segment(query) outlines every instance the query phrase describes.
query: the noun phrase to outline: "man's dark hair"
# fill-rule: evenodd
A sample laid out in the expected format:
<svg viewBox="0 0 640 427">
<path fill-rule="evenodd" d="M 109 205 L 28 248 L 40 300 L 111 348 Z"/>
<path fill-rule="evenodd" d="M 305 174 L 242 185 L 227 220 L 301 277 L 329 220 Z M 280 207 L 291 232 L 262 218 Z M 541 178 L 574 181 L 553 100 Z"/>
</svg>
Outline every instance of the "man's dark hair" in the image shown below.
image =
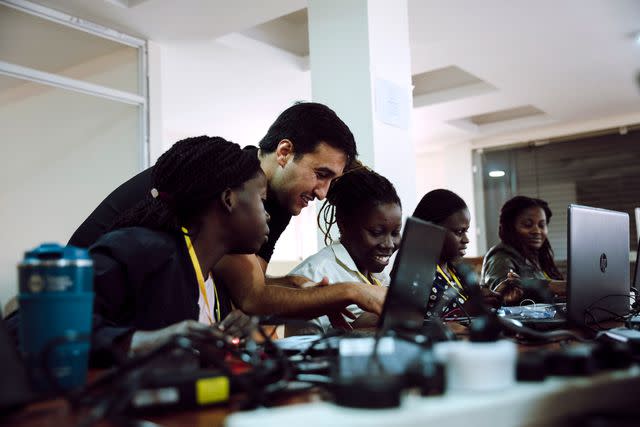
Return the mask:
<svg viewBox="0 0 640 427">
<path fill-rule="evenodd" d="M 258 145 L 264 153 L 270 153 L 275 151 L 280 141 L 286 139 L 292 141 L 296 159 L 305 154 L 315 151 L 318 144 L 324 142 L 330 146 L 345 153 L 347 157 L 347 164 L 357 156 L 356 144 L 352 133 L 348 127 L 337 115 L 334 111 L 325 105 L 318 103 L 303 102 L 297 103 L 283 111 L 271 126 Z"/>
<path fill-rule="evenodd" d="M 545 213 L 547 225 L 552 217 L 552 212 L 549 207 L 547 202 L 540 199 L 523 196 L 515 196 L 504 204 L 501 209 L 499 223 L 499 236 L 503 243 L 510 245 L 527 259 L 536 265 L 539 265 L 543 272 L 547 273 L 552 279 L 563 279 L 562 275 L 559 271 L 554 261 L 554 254 L 548 239 L 545 240 L 542 246 L 537 253 L 533 252 L 520 239 L 515 226 L 516 218 L 525 210 L 529 208 L 536 207 L 542 208 Z"/>
<path fill-rule="evenodd" d="M 330 244 L 332 240 L 330 235 L 330 231 L 333 224 L 357 224 L 353 222 L 361 218 L 363 213 L 378 205 L 394 203 L 401 206 L 401 201 L 392 183 L 385 177 L 362 165 L 356 161 L 351 169 L 332 181 L 327 197 L 318 214 L 318 224 L 324 235 L 325 244 Z"/>
<path fill-rule="evenodd" d="M 182 226 L 197 225 L 198 220 L 210 207 L 212 202 L 226 189 L 238 187 L 261 172 L 260 163 L 254 151 L 241 149 L 239 145 L 218 137 L 199 136 L 185 139 L 174 144 L 170 149 L 160 156 L 153 168 L 152 175 L 153 186 L 142 201 L 115 219 L 112 229 L 134 226 L 141 226 L 153 229 L 179 233 Z"/>
</svg>

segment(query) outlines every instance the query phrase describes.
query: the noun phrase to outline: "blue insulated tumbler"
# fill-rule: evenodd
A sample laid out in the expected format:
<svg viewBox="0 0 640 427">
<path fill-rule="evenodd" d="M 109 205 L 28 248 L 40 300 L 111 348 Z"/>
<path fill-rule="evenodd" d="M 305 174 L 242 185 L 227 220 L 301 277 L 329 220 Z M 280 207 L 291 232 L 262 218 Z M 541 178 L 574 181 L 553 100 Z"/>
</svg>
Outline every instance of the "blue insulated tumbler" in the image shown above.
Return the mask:
<svg viewBox="0 0 640 427">
<path fill-rule="evenodd" d="M 68 390 L 85 383 L 88 369 L 89 339 L 91 328 L 93 297 L 93 264 L 87 250 L 70 246 L 65 247 L 54 243 L 45 243 L 30 251 L 26 252 L 23 261 L 18 265 L 19 285 L 19 301 L 21 316 L 19 333 L 21 349 L 24 354 L 34 388 L 42 392 Z"/>
</svg>

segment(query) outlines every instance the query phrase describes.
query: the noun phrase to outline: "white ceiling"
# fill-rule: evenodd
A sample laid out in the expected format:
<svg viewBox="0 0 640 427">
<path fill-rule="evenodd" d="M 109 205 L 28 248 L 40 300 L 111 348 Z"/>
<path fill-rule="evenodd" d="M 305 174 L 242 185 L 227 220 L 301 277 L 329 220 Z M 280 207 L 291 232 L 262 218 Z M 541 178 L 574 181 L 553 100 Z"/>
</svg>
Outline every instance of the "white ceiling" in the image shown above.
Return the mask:
<svg viewBox="0 0 640 427">
<path fill-rule="evenodd" d="M 523 130 L 605 118 L 640 113 L 639 93 L 635 76 L 640 70 L 640 45 L 633 40 L 640 29 L 640 0 L 487 0 L 479 1 L 457 0 L 409 0 L 410 43 L 413 75 L 444 69 L 461 70 L 476 77 L 480 83 L 429 94 L 429 102 L 415 102 L 412 131 L 419 151 L 423 151 L 462 141 L 481 141 Z M 273 45 L 299 56 L 305 56 L 305 43 L 291 43 L 292 39 L 303 40 L 307 30 L 306 15 L 298 11 L 306 7 L 305 0 L 182 0 L 47 0 L 39 3 L 130 34 L 157 41 L 211 40 L 232 33 L 240 33 Z M 544 113 L 503 122 L 475 125 L 469 117 L 530 105 Z M 117 4 L 132 4 L 128 8 Z"/>
<path fill-rule="evenodd" d="M 416 131 L 432 142 L 482 138 L 497 133 L 546 124 L 586 120 L 640 111 L 639 92 L 635 84 L 635 75 L 640 69 L 640 45 L 636 44 L 633 36 L 640 28 L 640 2 L 633 0 L 612 1 L 604 0 L 485 0 L 478 2 L 455 0 L 410 0 L 410 32 L 413 73 L 455 65 L 495 87 L 498 91 L 417 109 L 414 115 Z M 478 114 L 526 105 L 531 105 L 543 111 L 545 116 L 498 126 L 489 125 L 467 132 L 452 126 L 452 121 Z"/>
</svg>

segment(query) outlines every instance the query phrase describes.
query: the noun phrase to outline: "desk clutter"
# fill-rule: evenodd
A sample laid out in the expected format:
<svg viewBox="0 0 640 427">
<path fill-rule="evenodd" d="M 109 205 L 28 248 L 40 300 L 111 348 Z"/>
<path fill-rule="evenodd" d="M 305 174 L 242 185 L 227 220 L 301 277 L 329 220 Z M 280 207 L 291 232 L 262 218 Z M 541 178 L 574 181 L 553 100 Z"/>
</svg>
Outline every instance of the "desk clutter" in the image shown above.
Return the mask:
<svg viewBox="0 0 640 427">
<path fill-rule="evenodd" d="M 492 422 L 478 425 L 500 425 L 500 410 L 510 414 L 504 425 L 522 424 L 522 416 L 536 415 L 528 424 L 546 425 L 547 420 L 623 404 L 636 405 L 636 393 L 624 393 L 628 387 L 640 388 L 640 323 L 637 304 L 629 304 L 630 293 L 606 288 L 587 296 L 584 287 L 572 289 L 566 304 L 546 304 L 493 310 L 485 302 L 476 274 L 464 263 L 456 267 L 455 281 L 425 315 L 425 304 L 435 290 L 436 260 L 446 233 L 444 228 L 409 217 L 391 276 L 392 280 L 375 329 L 350 331 L 321 329 L 322 333 L 274 340 L 264 325 L 293 321 L 275 318 L 251 318 L 249 335 L 241 339 L 213 323 L 196 329 L 177 329 L 152 346 L 131 351 L 136 333 L 128 336 L 127 353 L 116 340 L 109 347 L 116 366 L 101 372 L 92 371 L 86 382 L 90 316 L 91 282 L 86 276 L 93 266 L 84 253 L 66 253 L 64 247 L 47 245 L 27 254 L 22 267 L 21 300 L 27 320 L 20 323 L 21 359 L 0 320 L 0 374 L 9 379 L 0 385 L 0 411 L 8 413 L 8 423 L 21 423 L 19 408 L 46 399 L 63 398 L 76 425 L 89 426 L 105 420 L 117 425 L 136 425 L 141 420 L 163 413 L 217 408 L 234 413 L 224 421 L 228 426 L 277 425 L 305 422 L 305 427 L 325 425 L 406 425 L 457 418 L 448 425 L 466 425 L 477 415 L 490 413 Z M 50 328 L 57 336 L 39 337 L 34 328 L 46 324 L 45 314 L 56 321 L 70 318 L 62 332 Z M 321 402 L 271 409 L 303 395 Z M 464 304 L 464 310 L 447 310 L 449 303 Z M 433 252 L 428 261 L 419 261 L 427 248 Z M 30 300 L 42 302 L 36 308 L 29 310 Z M 53 297 L 64 298 L 64 304 L 52 304 Z M 306 331 L 318 326 L 303 320 Z M 459 312 L 451 317 L 432 314 Z M 616 329 L 604 322 L 614 318 Z M 27 340 L 38 336 L 36 344 Z"/>
<path fill-rule="evenodd" d="M 521 393 L 523 385 L 545 387 L 562 377 L 573 380 L 605 378 L 640 379 L 640 331 L 620 328 L 598 334 L 592 339 L 578 344 L 535 347 L 518 352 L 515 343 L 500 335 L 496 341 L 475 341 L 461 340 L 436 342 L 419 330 L 387 330 L 374 333 L 334 331 L 325 335 L 291 337 L 274 341 L 256 321 L 256 334 L 240 346 L 221 340 L 200 340 L 194 337 L 178 336 L 158 349 L 126 361 L 118 367 L 103 373 L 83 387 L 63 394 L 73 411 L 82 414 L 79 425 L 92 425 L 101 419 L 108 419 L 118 423 L 133 420 L 161 412 L 225 405 L 238 410 L 258 410 L 264 417 L 264 408 L 276 405 L 294 394 L 313 393 L 326 401 L 322 407 L 347 407 L 357 409 L 382 409 L 403 411 L 408 402 L 430 402 L 432 398 L 440 399 L 461 396 Z M 232 414 L 228 425 L 246 425 L 243 420 L 255 420 L 255 411 Z M 297 405 L 268 414 L 275 416 L 283 411 L 297 411 Z M 548 341 L 557 341 L 554 334 Z"/>
</svg>

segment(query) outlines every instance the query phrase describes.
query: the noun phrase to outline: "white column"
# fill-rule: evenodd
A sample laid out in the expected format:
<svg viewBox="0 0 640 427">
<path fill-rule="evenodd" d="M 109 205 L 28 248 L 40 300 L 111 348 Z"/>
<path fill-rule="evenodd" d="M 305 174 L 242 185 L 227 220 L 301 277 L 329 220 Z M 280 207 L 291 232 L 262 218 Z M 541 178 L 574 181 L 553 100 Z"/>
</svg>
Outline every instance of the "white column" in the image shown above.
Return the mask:
<svg viewBox="0 0 640 427">
<path fill-rule="evenodd" d="M 329 105 L 347 124 L 354 134 L 362 161 L 386 177 L 395 185 L 403 205 L 403 214 L 408 217 L 416 206 L 416 184 L 415 151 L 410 138 L 409 124 L 412 106 L 411 87 L 411 69 L 409 45 L 407 0 L 308 0 L 310 61 L 313 100 Z"/>
</svg>

